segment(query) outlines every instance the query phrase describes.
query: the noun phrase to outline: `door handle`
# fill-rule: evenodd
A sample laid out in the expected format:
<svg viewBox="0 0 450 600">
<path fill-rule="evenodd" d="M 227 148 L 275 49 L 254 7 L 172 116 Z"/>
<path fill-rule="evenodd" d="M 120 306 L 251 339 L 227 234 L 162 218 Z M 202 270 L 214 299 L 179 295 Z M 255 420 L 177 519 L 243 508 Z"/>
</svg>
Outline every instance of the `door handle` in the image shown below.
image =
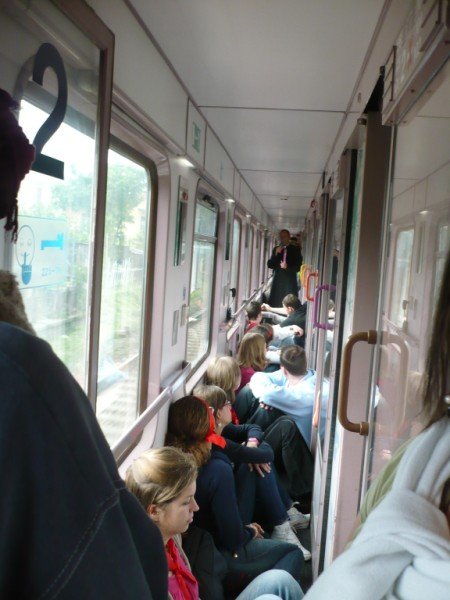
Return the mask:
<svg viewBox="0 0 450 600">
<path fill-rule="evenodd" d="M 313 272 L 310 272 L 307 277 L 306 284 L 306 296 L 307 300 L 312 301 L 314 301 L 314 296 L 310 296 L 310 282 L 312 277 L 318 278 L 319 273 L 317 271 Z"/>
<path fill-rule="evenodd" d="M 320 286 L 316 288 L 314 295 L 314 299 L 313 322 L 313 327 L 320 329 L 333 330 L 334 326 L 327 323 L 320 323 L 318 320 L 318 311 L 319 303 L 318 299 L 319 295 L 323 290 L 330 291 L 336 291 L 336 286 L 327 284 Z"/>
<path fill-rule="evenodd" d="M 338 398 L 338 415 L 339 421 L 344 429 L 351 432 L 358 433 L 367 437 L 369 430 L 369 423 L 365 422 L 355 423 L 350 421 L 347 416 L 348 400 L 348 393 L 352 353 L 354 345 L 359 342 L 364 342 L 373 345 L 377 342 L 377 333 L 374 329 L 366 332 L 360 332 L 350 335 L 344 348 L 341 366 L 341 374 Z"/>
</svg>

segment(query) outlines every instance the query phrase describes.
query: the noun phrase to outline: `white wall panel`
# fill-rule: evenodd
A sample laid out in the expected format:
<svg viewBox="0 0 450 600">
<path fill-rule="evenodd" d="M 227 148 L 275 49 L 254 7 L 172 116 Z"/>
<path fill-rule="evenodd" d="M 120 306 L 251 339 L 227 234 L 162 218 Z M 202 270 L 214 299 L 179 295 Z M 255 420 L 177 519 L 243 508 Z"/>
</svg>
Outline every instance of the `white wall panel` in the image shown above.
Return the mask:
<svg viewBox="0 0 450 600">
<path fill-rule="evenodd" d="M 205 168 L 210 175 L 226 190 L 231 194 L 233 193 L 234 173 L 234 166 L 230 159 L 223 148 L 214 132 L 208 127 L 206 137 Z"/>
<path fill-rule="evenodd" d="M 235 168 L 234 177 L 234 187 L 233 196 L 236 201 L 239 201 L 240 193 L 240 188 L 242 179 L 238 171 Z"/>
<path fill-rule="evenodd" d="M 187 135 L 186 133 L 187 144 L 186 151 L 188 155 L 202 167 L 204 166 L 206 129 L 206 123 L 204 118 L 189 100 L 187 123 Z"/>
<path fill-rule="evenodd" d="M 177 145 L 184 149 L 186 137 L 186 125 L 187 95 L 173 73 L 129 10 L 122 2 L 112 2 L 108 0 L 88 0 L 88 2 L 99 16 L 113 32 L 115 36 L 115 52 L 114 75 L 115 85 L 140 107 Z"/>
<path fill-rule="evenodd" d="M 251 212 L 252 208 L 253 195 L 252 191 L 245 181 L 241 180 L 240 195 L 240 202 L 241 206 L 245 208 L 249 212 Z"/>
</svg>

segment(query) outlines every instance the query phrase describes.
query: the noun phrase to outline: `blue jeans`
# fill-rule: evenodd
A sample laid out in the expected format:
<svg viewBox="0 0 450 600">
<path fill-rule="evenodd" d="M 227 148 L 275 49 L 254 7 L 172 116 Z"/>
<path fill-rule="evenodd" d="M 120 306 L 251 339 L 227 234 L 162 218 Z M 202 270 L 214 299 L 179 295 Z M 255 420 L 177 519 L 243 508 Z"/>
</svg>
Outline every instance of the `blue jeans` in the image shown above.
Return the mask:
<svg viewBox="0 0 450 600">
<path fill-rule="evenodd" d="M 298 582 L 304 561 L 303 555 L 300 549 L 296 545 L 269 539 L 251 539 L 238 553 L 234 554 L 227 551 L 221 551 L 227 562 L 228 570 L 226 587 L 230 590 L 240 591 L 252 581 L 260 575 L 271 569 L 277 569 L 285 571 L 291 575 Z"/>
<path fill-rule="evenodd" d="M 267 600 L 275 598 L 283 600 L 301 600 L 304 595 L 300 585 L 285 571 L 273 569 L 262 574 L 252 581 L 235 600 Z"/>
</svg>

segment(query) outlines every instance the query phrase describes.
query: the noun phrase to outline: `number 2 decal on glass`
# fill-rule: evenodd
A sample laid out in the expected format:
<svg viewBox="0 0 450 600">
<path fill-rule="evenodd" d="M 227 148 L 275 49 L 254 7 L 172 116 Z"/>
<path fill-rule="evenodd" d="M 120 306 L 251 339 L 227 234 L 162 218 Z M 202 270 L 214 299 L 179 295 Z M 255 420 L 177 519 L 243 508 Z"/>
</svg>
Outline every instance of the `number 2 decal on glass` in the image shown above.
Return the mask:
<svg viewBox="0 0 450 600">
<path fill-rule="evenodd" d="M 67 83 L 67 78 L 63 61 L 60 54 L 52 44 L 44 43 L 40 47 L 35 57 L 32 78 L 34 82 L 43 87 L 43 80 L 46 69 L 49 68 L 53 70 L 57 78 L 58 86 L 58 94 L 54 108 L 46 120 L 42 125 L 36 134 L 33 143 L 36 149 L 36 158 L 32 166 L 32 170 L 60 179 L 64 179 L 64 162 L 46 155 L 42 153 L 44 146 L 58 129 L 63 121 L 66 113 L 68 92 Z"/>
</svg>

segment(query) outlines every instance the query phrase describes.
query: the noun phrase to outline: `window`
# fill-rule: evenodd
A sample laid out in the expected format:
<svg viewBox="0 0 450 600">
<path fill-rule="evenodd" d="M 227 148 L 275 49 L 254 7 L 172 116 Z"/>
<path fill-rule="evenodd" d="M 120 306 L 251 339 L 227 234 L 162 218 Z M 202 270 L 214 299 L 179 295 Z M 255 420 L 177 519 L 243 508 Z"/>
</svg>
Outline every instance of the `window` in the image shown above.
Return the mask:
<svg viewBox="0 0 450 600">
<path fill-rule="evenodd" d="M 397 236 L 396 243 L 391 302 L 390 313 L 392 321 L 401 328 L 406 318 L 409 293 L 410 271 L 414 237 L 414 229 L 400 230 Z"/>
<path fill-rule="evenodd" d="M 204 199 L 198 199 L 196 206 L 195 224 L 191 273 L 190 299 L 186 359 L 194 366 L 198 364 L 208 351 L 210 339 L 210 335 L 212 300 L 214 281 L 214 273 L 218 208 L 210 200 Z"/>
<path fill-rule="evenodd" d="M 55 352 L 67 366 L 82 387 L 86 389 L 87 381 L 88 311 L 89 267 L 90 263 L 93 213 L 95 151 L 95 139 L 78 128 L 72 119 L 71 124 L 63 123 L 45 147 L 45 154 L 64 159 L 64 180 L 32 171 L 26 177 L 20 189 L 19 201 L 19 234 L 13 257 L 13 269 L 17 276 L 28 315 L 38 335 L 50 343 Z M 20 125 L 32 140 L 36 131 L 48 116 L 48 112 L 37 107 L 30 102 L 22 100 L 20 115 Z"/>
<path fill-rule="evenodd" d="M 150 206 L 150 183 L 148 171 L 143 165 L 111 149 L 108 155 L 108 171 L 102 281 L 102 296 L 100 314 L 100 336 L 97 387 L 96 413 L 106 437 L 111 445 L 118 441 L 133 423 L 139 412 L 141 358 L 142 360 L 144 289 L 145 284 L 149 210 Z"/>
<path fill-rule="evenodd" d="M 247 280 L 246 299 L 249 299 L 252 293 L 252 284 L 253 262 L 253 254 L 254 238 L 254 234 L 253 229 L 250 223 L 247 225 L 248 229 L 248 236 L 247 259 Z"/>
<path fill-rule="evenodd" d="M 236 288 L 236 294 L 230 306 L 232 311 L 236 311 L 237 304 L 238 300 L 238 287 L 239 265 L 240 244 L 241 232 L 241 223 L 238 218 L 234 218 L 233 225 L 233 234 L 231 262 L 230 288 Z"/>
</svg>

